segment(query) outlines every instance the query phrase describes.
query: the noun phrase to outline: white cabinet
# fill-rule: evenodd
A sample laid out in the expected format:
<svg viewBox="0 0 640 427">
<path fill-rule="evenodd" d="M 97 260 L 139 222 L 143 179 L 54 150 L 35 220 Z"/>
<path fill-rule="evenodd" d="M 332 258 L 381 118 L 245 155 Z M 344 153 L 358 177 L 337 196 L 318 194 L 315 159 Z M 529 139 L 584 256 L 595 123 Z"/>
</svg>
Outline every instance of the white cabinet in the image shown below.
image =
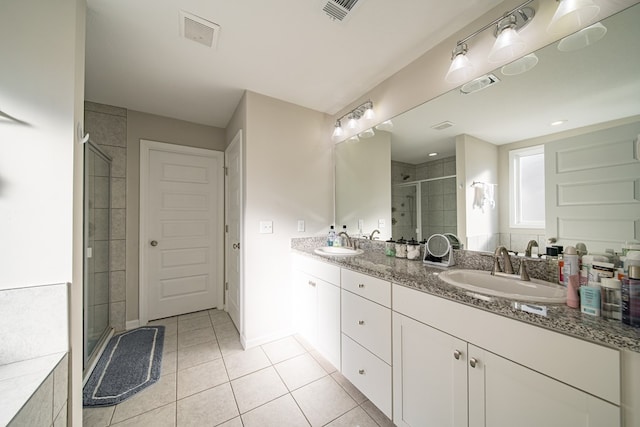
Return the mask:
<svg viewBox="0 0 640 427">
<path fill-rule="evenodd" d="M 330 362 L 339 369 L 341 360 L 340 313 L 340 290 L 339 285 L 340 271 L 338 267 L 296 255 L 294 255 L 293 283 L 294 305 L 294 326 L 299 334 L 318 350 Z"/>
<path fill-rule="evenodd" d="M 392 416 L 391 325 L 391 283 L 350 270 L 341 269 L 342 299 L 341 309 L 342 319 L 342 374 L 348 379 L 373 403 L 391 419 Z"/>
<path fill-rule="evenodd" d="M 394 286 L 393 370 L 394 422 L 400 426 L 419 426 L 424 425 L 480 427 L 535 426 L 581 427 L 621 426 L 619 394 L 614 390 L 620 387 L 619 351 L 611 349 L 544 330 L 541 336 L 535 336 L 541 329 L 425 294 Z M 584 376 L 599 375 L 603 369 L 611 377 L 593 382 L 585 380 Z M 545 360 L 551 353 L 554 366 Z M 558 345 L 552 345 L 559 338 Z"/>
</svg>

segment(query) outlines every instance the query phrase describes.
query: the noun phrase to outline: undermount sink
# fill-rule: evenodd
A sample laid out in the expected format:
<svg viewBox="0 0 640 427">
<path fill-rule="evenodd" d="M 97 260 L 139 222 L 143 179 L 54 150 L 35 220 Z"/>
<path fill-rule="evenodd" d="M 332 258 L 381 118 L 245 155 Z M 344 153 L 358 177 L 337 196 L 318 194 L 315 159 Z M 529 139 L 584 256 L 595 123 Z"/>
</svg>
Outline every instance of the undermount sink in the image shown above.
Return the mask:
<svg viewBox="0 0 640 427">
<path fill-rule="evenodd" d="M 365 252 L 361 249 L 355 249 L 344 247 L 340 247 L 326 246 L 324 247 L 316 248 L 315 253 L 326 256 L 353 256 L 361 254 Z"/>
<path fill-rule="evenodd" d="M 496 275 L 491 275 L 489 271 L 471 270 L 450 270 L 439 273 L 439 278 L 451 285 L 471 291 L 486 295 L 496 296 L 515 300 L 546 303 L 566 303 L 566 288 L 552 283 L 536 279 L 532 279 L 529 281 L 520 280 L 519 276 L 501 273 L 496 273 Z"/>
</svg>

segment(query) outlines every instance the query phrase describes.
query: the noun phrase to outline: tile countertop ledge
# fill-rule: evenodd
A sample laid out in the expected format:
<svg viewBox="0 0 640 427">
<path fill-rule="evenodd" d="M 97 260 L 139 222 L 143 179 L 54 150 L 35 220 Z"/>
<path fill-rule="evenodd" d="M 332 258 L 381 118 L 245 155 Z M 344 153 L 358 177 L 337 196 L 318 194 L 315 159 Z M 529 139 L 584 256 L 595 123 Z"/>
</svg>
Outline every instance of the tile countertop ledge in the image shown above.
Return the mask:
<svg viewBox="0 0 640 427">
<path fill-rule="evenodd" d="M 582 339 L 621 350 L 625 349 L 635 352 L 640 352 L 640 328 L 634 328 L 618 322 L 582 314 L 579 309 L 573 309 L 563 304 L 547 304 L 547 317 L 525 312 L 515 308 L 513 300 L 493 296 L 487 301 L 469 296 L 466 291 L 450 285 L 439 279 L 438 274 L 445 269 L 425 265 L 420 261 L 413 261 L 385 256 L 382 249 L 366 249 L 363 255 L 346 257 L 332 256 L 321 256 L 314 253 L 315 248 L 321 246 L 322 239 L 292 239 L 292 251 L 323 261 L 376 277 L 404 286 L 500 315 Z"/>
</svg>

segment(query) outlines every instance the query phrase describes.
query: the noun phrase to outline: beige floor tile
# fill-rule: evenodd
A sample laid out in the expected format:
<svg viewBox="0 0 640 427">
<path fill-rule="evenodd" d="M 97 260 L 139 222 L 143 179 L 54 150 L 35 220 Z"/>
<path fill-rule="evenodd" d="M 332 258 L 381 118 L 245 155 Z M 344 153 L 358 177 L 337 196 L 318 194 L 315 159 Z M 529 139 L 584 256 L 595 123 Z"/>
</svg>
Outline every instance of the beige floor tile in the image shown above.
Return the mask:
<svg viewBox="0 0 640 427">
<path fill-rule="evenodd" d="M 224 323 L 219 323 L 214 325 L 215 334 L 218 340 L 222 340 L 230 338 L 239 337 L 239 333 L 235 326 L 232 322 L 226 322 Z"/>
<path fill-rule="evenodd" d="M 214 326 L 224 324 L 222 323 L 227 323 L 231 322 L 231 319 L 227 312 L 226 312 L 222 310 L 215 309 L 209 311 L 209 315 Z"/>
<path fill-rule="evenodd" d="M 177 344 L 177 333 L 176 333 L 169 335 L 165 335 L 163 342 L 163 356 L 168 353 L 175 352 L 176 352 L 178 347 Z"/>
<path fill-rule="evenodd" d="M 116 406 L 113 417 L 112 423 L 117 423 L 168 404 L 176 401 L 176 373 L 161 376 L 158 382 L 145 389 Z"/>
<path fill-rule="evenodd" d="M 193 427 L 211 426 L 215 426 L 227 421 L 231 420 L 239 415 L 238 410 L 231 387 L 229 383 L 225 383 L 216 387 L 188 397 L 177 402 L 177 426 L 182 427 L 195 426 Z"/>
<path fill-rule="evenodd" d="M 293 396 L 312 426 L 321 426 L 341 416 L 358 405 L 329 375 L 321 379 L 292 392 Z"/>
<path fill-rule="evenodd" d="M 255 347 L 242 352 L 238 352 L 225 357 L 224 361 L 226 366 L 229 377 L 232 380 L 270 366 L 270 362 L 263 350 L 259 347 Z"/>
<path fill-rule="evenodd" d="M 207 328 L 199 329 L 182 332 L 178 334 L 178 349 L 181 349 L 190 346 L 201 344 L 207 342 L 216 341 L 215 335 L 212 326 Z"/>
<path fill-rule="evenodd" d="M 367 401 L 361 404 L 361 406 L 374 421 L 381 427 L 394 427 L 393 422 L 381 411 L 371 402 L 367 400 Z"/>
<path fill-rule="evenodd" d="M 367 400 L 366 396 L 365 396 L 345 377 L 341 373 L 337 371 L 331 374 L 331 375 L 334 380 L 347 391 L 347 393 L 357 402 L 355 403 L 361 404 Z"/>
<path fill-rule="evenodd" d="M 326 427 L 351 427 L 355 426 L 362 427 L 379 427 L 377 423 L 360 407 L 358 406 L 337 419 L 326 425 Z"/>
<path fill-rule="evenodd" d="M 235 397 L 241 414 L 253 409 L 289 392 L 273 367 L 269 367 L 262 370 L 242 377 L 231 382 Z"/>
<path fill-rule="evenodd" d="M 109 426 L 116 406 L 110 406 L 106 407 L 83 407 L 83 427 L 104 427 Z"/>
<path fill-rule="evenodd" d="M 236 337 L 231 337 L 218 339 L 218 343 L 222 354 L 225 357 L 240 352 L 244 352 L 244 348 L 242 346 L 239 336 L 234 336 Z"/>
<path fill-rule="evenodd" d="M 174 402 L 170 404 L 145 413 L 116 424 L 112 424 L 112 426 L 123 427 L 147 427 L 151 426 L 156 427 L 176 427 L 176 403 Z"/>
<path fill-rule="evenodd" d="M 168 317 L 170 318 L 159 319 L 148 322 L 148 326 L 161 326 L 159 325 L 165 326 L 165 336 L 175 334 L 177 333 L 177 317 Z"/>
<path fill-rule="evenodd" d="M 192 367 L 202 363 L 208 362 L 213 360 L 220 359 L 222 356 L 218 343 L 215 341 L 205 343 L 187 347 L 178 350 L 177 355 L 177 369 L 180 370 Z"/>
<path fill-rule="evenodd" d="M 208 316 L 208 311 L 210 310 L 202 310 L 200 311 L 184 314 L 177 316 L 178 322 L 195 318 L 197 317 Z"/>
<path fill-rule="evenodd" d="M 210 316 L 201 316 L 197 317 L 189 318 L 182 320 L 178 320 L 178 333 L 199 329 L 208 328 L 213 326 L 209 317 Z"/>
<path fill-rule="evenodd" d="M 331 373 L 336 372 L 338 368 L 334 366 L 316 350 L 313 350 L 308 353 L 322 366 L 322 367 L 326 372 Z"/>
<path fill-rule="evenodd" d="M 233 419 L 218 425 L 217 427 L 243 427 L 243 424 L 240 417 L 237 417 Z"/>
<path fill-rule="evenodd" d="M 177 375 L 177 399 L 181 399 L 229 381 L 225 367 L 222 359 L 204 363 L 190 368 L 179 371 Z"/>
<path fill-rule="evenodd" d="M 242 419 L 244 427 L 307 427 L 310 425 L 289 393 L 281 397 L 242 415 Z"/>
<path fill-rule="evenodd" d="M 168 353 L 163 355 L 161 365 L 161 375 L 165 375 L 171 373 L 175 373 L 177 370 L 177 366 L 178 352 L 174 352 Z"/>
<path fill-rule="evenodd" d="M 292 337 L 288 337 L 283 339 L 266 344 L 262 346 L 263 349 L 273 364 L 275 364 L 302 354 L 306 353 L 306 351 L 302 345 L 300 345 L 296 339 Z"/>
<path fill-rule="evenodd" d="M 307 353 L 306 353 L 299 356 L 286 360 L 275 365 L 276 369 L 290 391 L 298 388 L 321 378 L 327 375 L 326 371 Z"/>
</svg>

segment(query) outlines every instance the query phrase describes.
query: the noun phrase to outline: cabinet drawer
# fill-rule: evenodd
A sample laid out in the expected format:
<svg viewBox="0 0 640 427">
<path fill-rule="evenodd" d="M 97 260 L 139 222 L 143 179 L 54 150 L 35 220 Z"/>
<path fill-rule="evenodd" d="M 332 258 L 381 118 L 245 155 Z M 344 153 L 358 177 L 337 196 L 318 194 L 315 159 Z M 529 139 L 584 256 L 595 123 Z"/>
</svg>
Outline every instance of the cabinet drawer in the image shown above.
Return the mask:
<svg viewBox="0 0 640 427">
<path fill-rule="evenodd" d="M 371 353 L 344 334 L 342 336 L 342 374 L 349 380 L 373 403 L 388 417 L 392 418 L 392 406 L 391 367 L 383 361 Z"/>
<path fill-rule="evenodd" d="M 340 285 L 340 268 L 337 266 L 329 264 L 324 262 L 318 261 L 306 256 L 295 254 L 293 254 L 293 268 L 302 271 L 315 277 L 336 285 Z"/>
<path fill-rule="evenodd" d="M 376 302 L 386 307 L 391 307 L 391 286 L 390 282 L 360 273 L 345 269 L 341 269 L 341 283 L 343 288 Z"/>
<path fill-rule="evenodd" d="M 351 338 L 383 360 L 387 363 L 391 365 L 391 310 L 378 304 L 361 297 L 343 289 L 341 310 L 342 314 L 342 331 Z"/>
</svg>

